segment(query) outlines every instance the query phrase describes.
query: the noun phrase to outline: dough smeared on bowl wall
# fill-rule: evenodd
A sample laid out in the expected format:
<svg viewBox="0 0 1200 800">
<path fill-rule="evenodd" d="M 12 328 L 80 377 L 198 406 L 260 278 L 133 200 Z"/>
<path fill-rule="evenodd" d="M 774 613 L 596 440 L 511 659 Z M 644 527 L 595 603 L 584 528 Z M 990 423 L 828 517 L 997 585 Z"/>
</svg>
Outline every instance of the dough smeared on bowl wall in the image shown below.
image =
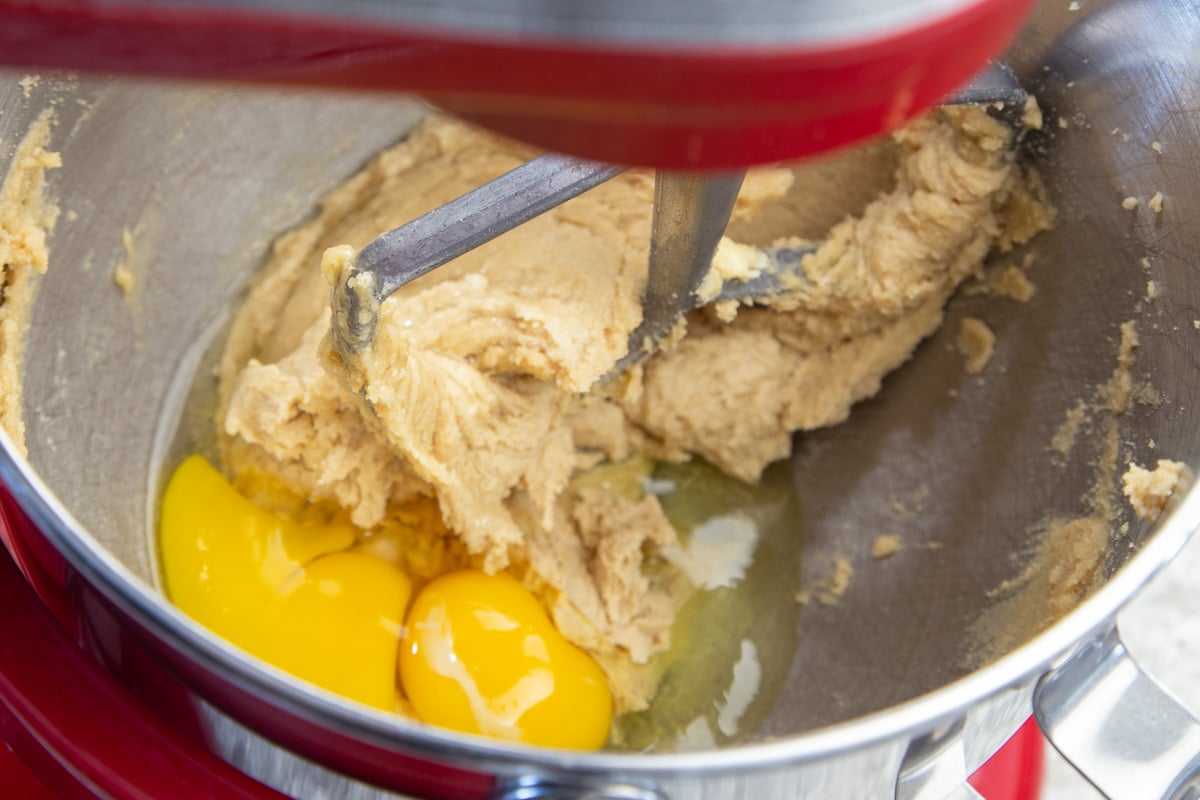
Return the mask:
<svg viewBox="0 0 1200 800">
<path fill-rule="evenodd" d="M 1180 484 L 1191 479 L 1190 470 L 1182 462 L 1166 459 L 1160 459 L 1153 470 L 1131 463 L 1122 477 L 1123 492 L 1138 518 L 1154 521 L 1160 515 Z"/>
<path fill-rule="evenodd" d="M 0 190 L 0 425 L 21 452 L 25 452 L 25 429 L 22 411 L 21 365 L 24 333 L 36 275 L 46 271 L 48 264 L 47 237 L 59 215 L 59 208 L 48 201 L 45 195 L 45 171 L 62 166 L 60 155 L 48 149 L 52 114 L 47 110 L 38 117 L 17 147 Z"/>
</svg>

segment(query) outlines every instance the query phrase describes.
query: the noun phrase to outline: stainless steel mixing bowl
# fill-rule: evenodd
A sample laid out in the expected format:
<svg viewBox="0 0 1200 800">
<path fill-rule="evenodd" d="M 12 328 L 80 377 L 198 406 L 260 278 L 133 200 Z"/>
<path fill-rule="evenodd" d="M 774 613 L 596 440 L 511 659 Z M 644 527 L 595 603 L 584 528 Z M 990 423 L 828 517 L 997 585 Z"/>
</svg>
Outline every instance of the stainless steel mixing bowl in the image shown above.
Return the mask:
<svg viewBox="0 0 1200 800">
<path fill-rule="evenodd" d="M 203 697 L 213 747 L 245 770 L 286 788 L 348 785 L 333 770 L 373 783 L 449 796 L 564 797 L 590 787 L 596 797 L 940 798 L 948 795 L 1036 708 L 1044 730 L 1114 798 L 1194 797 L 1198 727 L 1137 671 L 1111 629 L 1114 614 L 1181 546 L 1200 521 L 1200 492 L 1189 486 L 1154 526 L 1134 520 L 1123 502 L 1114 506 L 1100 589 L 1049 629 L 1018 628 L 1001 653 L 978 647 L 1002 585 L 1020 576 L 1034 557 L 1041 522 L 1086 513 L 1103 447 L 1104 414 L 1099 412 L 1066 458 L 1050 450 L 1051 438 L 1078 400 L 1090 401 L 1114 372 L 1120 324 L 1138 320 L 1134 382 L 1153 387 L 1118 420 L 1117 472 L 1103 480 L 1111 491 L 1126 462 L 1171 458 L 1200 464 L 1200 331 L 1200 37 L 1200 12 L 1191 0 L 1061 0 L 1043 5 L 1007 59 L 1041 100 L 1048 126 L 1026 144 L 1060 213 L 1058 227 L 1034 242 L 1036 294 L 1028 304 L 968 293 L 952 301 L 946 325 L 844 425 L 797 438 L 792 465 L 807 541 L 800 583 L 819 583 L 834 556 L 848 557 L 857 571 L 840 603 L 799 608 L 796 653 L 774 706 L 750 742 L 715 750 L 681 754 L 561 753 L 479 741 L 373 714 L 301 686 L 237 653 L 175 611 L 155 590 L 151 534 L 160 469 L 183 411 L 180 378 L 201 369 L 200 355 L 278 233 L 308 217 L 317 199 L 382 147 L 402 137 L 423 109 L 404 99 L 51 78 L 24 92 L 12 76 L 0 96 L 0 130 L 5 158 L 41 108 L 55 107 L 54 147 L 65 165 L 50 176 L 52 194 L 68 212 L 51 236 L 51 265 L 33 307 L 25 366 L 28 460 L 3 441 L 0 476 L 49 542 L 112 615 Z M 960 318 L 982 316 L 998 334 L 995 357 L 982 378 L 966 376 L 953 345 Z M 885 563 L 868 555 L 876 534 L 902 531 L 905 549 Z M 112 284 L 112 266 L 124 259 L 138 279 L 128 300 Z M 1160 215 L 1143 202 L 1158 191 L 1166 198 Z M 1125 196 L 1143 198 L 1135 213 L 1121 207 Z M 317 762 L 297 761 L 267 740 Z M 122 230 L 132 233 L 133 252 L 123 250 Z"/>
</svg>

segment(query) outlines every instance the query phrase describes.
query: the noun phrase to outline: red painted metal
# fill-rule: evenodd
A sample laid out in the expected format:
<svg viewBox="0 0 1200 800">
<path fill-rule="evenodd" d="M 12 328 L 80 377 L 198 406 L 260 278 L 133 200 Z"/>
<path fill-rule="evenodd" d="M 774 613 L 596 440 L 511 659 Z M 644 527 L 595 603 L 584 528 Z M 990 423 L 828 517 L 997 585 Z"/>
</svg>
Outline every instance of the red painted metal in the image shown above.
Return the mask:
<svg viewBox="0 0 1200 800">
<path fill-rule="evenodd" d="M 63 799 L 103 797 L 125 800 L 220 798 L 224 800 L 284 800 L 283 796 L 246 777 L 156 717 L 90 659 L 64 632 L 26 583 L 7 553 L 0 552 L 0 737 L 54 796 Z M 15 782 L 27 775 L 3 778 Z"/>
<path fill-rule="evenodd" d="M 50 791 L 17 757 L 10 747 L 0 740 L 0 797 L 11 798 L 19 798 L 23 800 L 56 800 Z"/>
<path fill-rule="evenodd" d="M 983 765 L 970 779 L 972 786 L 988 800 L 1036 800 L 1040 797 L 1044 774 L 1045 741 L 1032 716 L 987 763 Z"/>
<path fill-rule="evenodd" d="M 67 589 L 67 579 L 70 569 L 66 561 L 28 518 L 6 486 L 0 483 L 0 541 L 21 573 L 62 627 L 74 635 L 78 635 L 78 617 Z"/>
<path fill-rule="evenodd" d="M 521 43 L 391 28 L 332 17 L 253 13 L 201 7 L 94 4 L 77 0 L 0 0 L 0 62 L 22 66 L 47 66 L 164 76 L 413 92 L 491 128 L 541 146 L 599 160 L 676 168 L 725 168 L 802 156 L 844 145 L 895 127 L 970 78 L 1013 37 L 1033 0 L 980 0 L 947 16 L 883 36 L 811 47 L 665 51 L 647 46 L 595 47 Z"/>
</svg>

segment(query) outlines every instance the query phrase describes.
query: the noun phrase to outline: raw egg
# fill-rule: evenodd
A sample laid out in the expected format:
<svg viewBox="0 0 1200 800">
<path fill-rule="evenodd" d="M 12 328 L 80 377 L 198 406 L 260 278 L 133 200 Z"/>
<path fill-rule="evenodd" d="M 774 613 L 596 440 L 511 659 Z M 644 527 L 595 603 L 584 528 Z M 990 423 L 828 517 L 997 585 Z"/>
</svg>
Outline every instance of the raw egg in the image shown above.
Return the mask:
<svg viewBox="0 0 1200 800">
<path fill-rule="evenodd" d="M 187 458 L 172 475 L 162 499 L 160 541 L 166 594 L 180 609 L 212 631 L 259 658 L 331 692 L 380 709 L 395 710 L 397 702 L 395 667 L 403 615 L 411 594 L 410 579 L 390 563 L 365 552 L 349 550 L 356 538 L 355 529 L 343 520 L 309 525 L 261 509 L 241 495 L 200 456 Z"/>
<path fill-rule="evenodd" d="M 437 531 L 380 529 L 360 543 L 360 533 L 341 515 L 326 516 L 264 486 L 253 490 L 268 506 L 285 508 L 290 513 L 277 513 L 252 503 L 201 457 L 191 456 L 177 468 L 163 494 L 160 523 L 160 542 L 166 594 L 180 609 L 217 634 L 268 663 L 341 696 L 390 712 L 398 709 L 397 669 L 411 712 L 428 724 L 509 740 L 559 748 L 596 749 L 606 742 L 613 715 L 608 679 L 594 660 L 559 634 L 534 596 L 515 578 L 467 569 L 439 575 L 421 589 L 405 617 L 412 592 L 410 578 L 396 564 L 411 562 L 429 570 L 453 561 L 454 555 L 431 545 Z"/>
<path fill-rule="evenodd" d="M 418 717 L 428 723 L 460 731 L 543 746 L 578 749 L 596 749 L 606 742 L 613 713 L 607 678 L 593 659 L 566 640 L 557 630 L 532 594 L 518 581 L 506 575 L 489 575 L 477 570 L 462 570 L 438 577 L 420 590 L 407 616 L 399 663 L 402 686 Z"/>
</svg>

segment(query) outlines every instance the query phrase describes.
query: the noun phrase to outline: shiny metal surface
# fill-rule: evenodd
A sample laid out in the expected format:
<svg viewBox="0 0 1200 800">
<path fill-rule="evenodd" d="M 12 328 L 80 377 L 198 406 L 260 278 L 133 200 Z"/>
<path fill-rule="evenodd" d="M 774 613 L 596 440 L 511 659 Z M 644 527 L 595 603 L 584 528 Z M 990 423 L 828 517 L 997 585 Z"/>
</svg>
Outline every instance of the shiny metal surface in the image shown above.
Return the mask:
<svg viewBox="0 0 1200 800">
<path fill-rule="evenodd" d="M 1115 627 L 1080 649 L 1039 683 L 1033 699 L 1038 722 L 1049 741 L 1110 800 L 1182 800 L 1195 797 L 1200 788 L 1200 721 L 1140 668 L 1124 647 Z"/>
<path fill-rule="evenodd" d="M 397 228 L 383 233 L 358 252 L 333 288 L 332 342 L 343 357 L 352 357 L 374 341 L 379 304 L 403 286 L 438 267 L 621 173 L 624 168 L 546 153 Z M 657 172 L 647 285 L 643 298 L 643 322 L 630 334 L 629 354 L 614 367 L 614 376 L 641 359 L 668 334 L 685 314 L 700 305 L 695 292 L 709 268 L 719 239 L 727 226 L 745 172 L 724 176 Z"/>
<path fill-rule="evenodd" d="M 685 759 L 679 770 L 630 771 L 619 766 L 604 771 L 566 770 L 558 772 L 562 782 L 627 780 L 647 785 L 667 800 L 723 800 L 727 798 L 758 797 L 782 800 L 827 800 L 834 797 L 853 797 L 857 800 L 890 800 L 896 796 L 897 776 L 905 754 L 907 737 L 860 746 L 850 744 L 845 750 L 814 761 L 787 763 L 769 769 L 763 765 L 751 770 L 698 770 L 694 765 L 711 758 L 712 752 Z M 207 708 L 215 751 L 236 767 L 291 796 L 305 799 L 318 790 L 328 797 L 352 800 L 405 800 L 409 797 L 336 774 L 324 766 L 291 754 L 215 709 Z M 963 727 L 962 748 L 966 775 L 975 770 L 1026 720 L 1029 713 L 1029 687 L 1004 691 L 970 708 Z M 529 766 L 530 773 L 548 778 L 542 767 Z"/>
<path fill-rule="evenodd" d="M 201 351 L 278 234 L 306 217 L 318 197 L 410 126 L 421 106 L 366 98 L 43 80 L 28 96 L 11 81 L 0 95 L 0 136 L 5 160 L 37 110 L 56 104 L 55 146 L 66 165 L 50 177 L 54 193 L 68 212 L 51 239 L 51 268 L 40 288 L 28 340 L 26 398 L 30 457 L 23 461 L 4 440 L 0 477 L 79 573 L 196 671 L 244 691 L 278 718 L 303 720 L 397 760 L 416 754 L 513 779 L 524 775 L 643 782 L 670 798 L 892 798 L 910 742 L 964 716 L 962 765 L 968 772 L 989 756 L 1029 713 L 1034 682 L 1072 649 L 1105 631 L 1115 611 L 1175 554 L 1200 521 L 1200 492 L 1191 486 L 1154 526 L 1136 521 L 1120 503 L 1115 508 L 1103 588 L 1049 629 L 981 662 L 969 656 L 997 586 L 1023 573 L 1036 545 L 1039 520 L 1084 514 L 1103 443 L 1098 418 L 1064 460 L 1047 445 L 1076 401 L 1091 402 L 1113 373 L 1118 327 L 1136 318 L 1140 342 L 1132 376 L 1156 401 L 1135 404 L 1119 421 L 1118 464 L 1168 457 L 1200 465 L 1200 339 L 1192 322 L 1200 317 L 1200 114 L 1200 11 L 1185 0 L 1114 0 L 1070 11 L 1065 3 L 1046 4 L 1006 59 L 1040 99 L 1049 119 L 1044 135 L 1029 143 L 1061 218 L 1033 247 L 1036 293 L 1028 305 L 967 293 L 952 301 L 945 326 L 843 426 L 800 437 L 792 460 L 808 549 L 798 580 L 811 586 L 825 576 L 834 557 L 847 558 L 857 571 L 839 604 L 801 609 L 798 649 L 773 710 L 749 743 L 717 750 L 675 754 L 576 754 L 529 750 L 425 729 L 360 709 L 304 687 L 224 646 L 166 604 L 154 589 L 154 562 L 148 543 L 161 465 L 208 425 L 202 414 L 181 402 L 176 375 L 206 368 Z M 953 341 L 963 316 L 983 317 L 997 334 L 996 354 L 982 380 L 965 376 Z M 222 754 L 245 769 L 295 781 L 262 754 L 215 743 Z M 136 292 L 127 303 L 112 283 L 112 266 L 124 259 L 136 267 Z M 902 532 L 905 549 L 886 562 L 869 555 L 875 535 Z M 1148 197 L 1163 192 L 1163 214 L 1121 208 L 1124 196 Z M 182 414 L 184 437 L 172 442 L 173 420 Z M 225 704 L 229 719 L 246 718 L 246 708 Z M 256 741 L 248 727 L 232 721 L 234 734 Z M 132 233 L 132 256 L 121 245 L 123 228 Z M 1146 281 L 1154 281 L 1158 299 L 1146 301 Z"/>
<path fill-rule="evenodd" d="M 816 0 L 751 0 L 735 3 L 719 0 L 639 0 L 532 2 L 524 0 L 339 0 L 335 13 L 374 23 L 448 31 L 455 34 L 559 43 L 563 41 L 588 44 L 641 43 L 683 48 L 760 45 L 785 46 L 809 46 L 841 39 L 864 39 L 946 15 L 974 4 L 975 0 L 899 0 L 893 3 L 876 0 L 849 0 L 833 4 Z M 330 12 L 330 4 L 321 0 L 220 0 L 212 4 L 239 10 L 269 10 L 320 14 Z M 185 4 L 185 0 L 157 0 L 164 5 Z"/>
<path fill-rule="evenodd" d="M 378 304 L 407 283 L 619 174 L 624 168 L 545 153 L 450 202 L 374 239 L 356 254 L 351 265 L 334 288 L 332 333 L 334 344 L 344 356 L 356 353 L 374 341 Z"/>
<path fill-rule="evenodd" d="M 536 778 L 525 778 L 499 788 L 494 795 L 494 800 L 664 800 L 662 795 L 654 790 L 630 784 L 605 784 L 590 786 L 586 784 L 566 782 L 543 781 Z"/>
<path fill-rule="evenodd" d="M 949 794 L 944 797 L 943 800 L 987 800 L 968 783 L 963 783 Z"/>
<path fill-rule="evenodd" d="M 618 374 L 642 359 L 669 335 L 686 313 L 698 306 L 696 292 L 711 266 L 716 247 L 728 223 L 745 175 L 744 171 L 711 175 L 674 173 L 660 170 L 656 175 L 652 228 L 646 285 L 642 299 L 643 320 L 630 336 L 628 353 L 617 362 L 610 374 Z"/>
<path fill-rule="evenodd" d="M 897 777 L 895 800 L 965 800 L 973 795 L 963 793 L 973 791 L 966 783 L 971 771 L 967 769 L 963 739 L 964 720 L 960 719 L 944 725 L 925 735 L 914 739 L 909 745 Z"/>
</svg>

